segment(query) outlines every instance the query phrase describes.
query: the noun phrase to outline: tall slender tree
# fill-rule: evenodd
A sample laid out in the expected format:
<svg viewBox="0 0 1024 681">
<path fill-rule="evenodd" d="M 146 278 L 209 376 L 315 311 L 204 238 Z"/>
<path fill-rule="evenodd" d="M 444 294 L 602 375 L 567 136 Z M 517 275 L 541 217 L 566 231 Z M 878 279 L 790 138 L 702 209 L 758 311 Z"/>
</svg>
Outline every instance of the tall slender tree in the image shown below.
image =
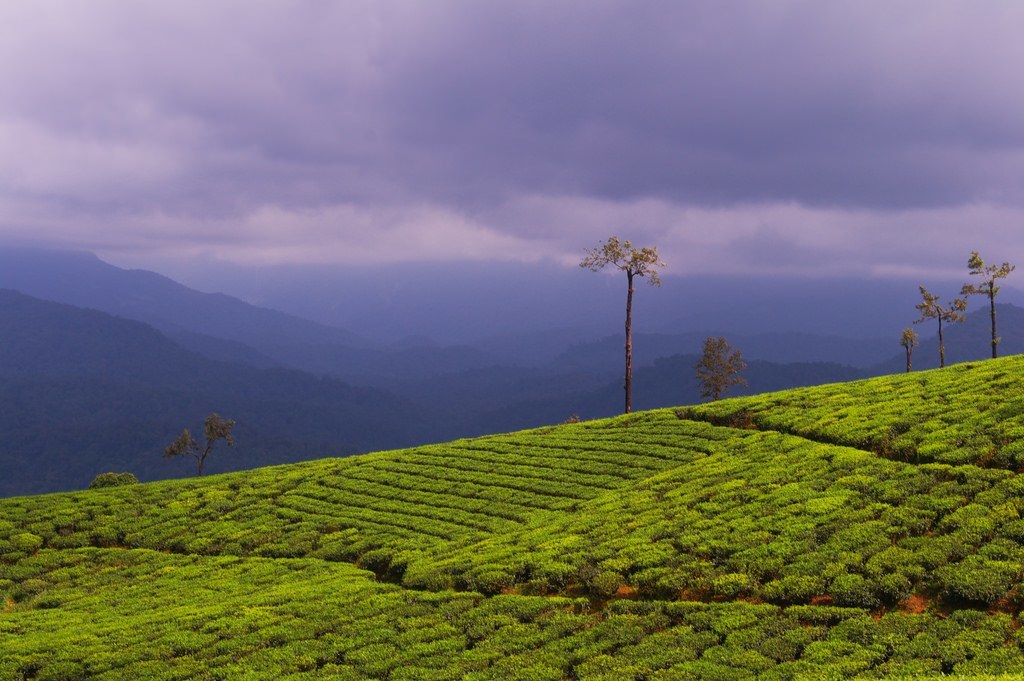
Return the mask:
<svg viewBox="0 0 1024 681">
<path fill-rule="evenodd" d="M 911 358 L 913 349 L 919 345 L 919 336 L 912 328 L 908 327 L 902 330 L 900 344 L 906 349 L 906 373 L 912 372 Z"/>
<path fill-rule="evenodd" d="M 621 241 L 614 235 L 594 249 L 585 249 L 586 255 L 580 263 L 580 267 L 594 271 L 599 271 L 610 265 L 627 275 L 627 290 L 625 328 L 625 377 L 624 382 L 625 400 L 624 413 L 631 413 L 632 379 L 632 303 L 634 290 L 634 279 L 638 277 L 646 279 L 649 285 L 660 286 L 659 268 L 664 268 L 666 264 L 659 259 L 656 247 L 635 248 L 630 241 Z"/>
<path fill-rule="evenodd" d="M 696 376 L 701 384 L 701 396 L 714 401 L 722 398 L 732 385 L 747 385 L 746 380 L 740 375 L 746 367 L 740 350 L 732 348 L 724 337 L 709 337 L 705 340 L 702 356 L 695 366 Z"/>
<path fill-rule="evenodd" d="M 940 357 L 940 368 L 945 366 L 943 331 L 943 322 L 952 323 L 964 322 L 965 317 L 964 312 L 967 307 L 966 298 L 954 298 L 945 306 L 940 305 L 938 296 L 931 294 L 922 284 L 919 288 L 922 298 L 922 302 L 916 305 L 916 309 L 921 313 L 921 317 L 913 322 L 917 324 L 935 318 L 938 322 L 938 333 Z"/>
<path fill-rule="evenodd" d="M 996 332 L 996 317 L 995 298 L 1002 287 L 996 285 L 996 280 L 1006 278 L 1016 267 L 1007 262 L 1003 262 L 1000 266 L 986 264 L 977 251 L 973 251 L 968 261 L 969 274 L 981 277 L 981 283 L 977 285 L 970 283 L 963 285 L 960 295 L 986 295 L 989 299 L 990 305 L 992 358 L 997 358 L 997 346 L 1000 340 Z"/>
</svg>

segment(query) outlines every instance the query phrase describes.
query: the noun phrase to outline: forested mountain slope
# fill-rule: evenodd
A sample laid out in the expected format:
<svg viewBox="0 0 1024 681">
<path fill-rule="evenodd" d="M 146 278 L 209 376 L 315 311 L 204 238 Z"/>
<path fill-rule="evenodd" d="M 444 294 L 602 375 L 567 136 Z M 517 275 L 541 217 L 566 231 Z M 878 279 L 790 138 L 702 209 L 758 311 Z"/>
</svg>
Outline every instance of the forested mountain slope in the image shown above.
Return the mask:
<svg viewBox="0 0 1024 681">
<path fill-rule="evenodd" d="M 354 387 L 340 381 L 283 369 L 258 369 L 245 365 L 214 361 L 185 350 L 145 324 L 71 306 L 39 300 L 13 291 L 0 290 L 0 430 L 0 459 L 5 465 L 0 481 L 0 495 L 85 487 L 96 474 L 109 470 L 129 470 L 144 480 L 192 474 L 194 469 L 187 461 L 162 459 L 163 450 L 185 426 L 195 430 L 212 410 L 237 421 L 237 450 L 220 452 L 209 460 L 215 472 L 431 441 L 432 425 L 412 403 L 381 390 Z"/>
<path fill-rule="evenodd" d="M 189 480 L 0 501 L 0 666 L 0 678 L 125 677 L 477 679 L 778 679 L 1024 673 L 1020 619 L 1024 570 L 1024 480 L 1017 474 L 1016 449 L 1024 424 L 1024 358 L 1013 357 L 938 370 L 779 393 L 341 459 L 331 459 Z"/>
</svg>

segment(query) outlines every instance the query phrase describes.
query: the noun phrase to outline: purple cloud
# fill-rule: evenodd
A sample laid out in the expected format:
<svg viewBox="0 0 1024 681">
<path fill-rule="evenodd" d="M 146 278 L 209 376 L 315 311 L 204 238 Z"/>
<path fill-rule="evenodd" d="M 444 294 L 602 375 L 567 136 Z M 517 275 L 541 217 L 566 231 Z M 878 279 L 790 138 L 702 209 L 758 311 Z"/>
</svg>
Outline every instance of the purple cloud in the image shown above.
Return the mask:
<svg viewBox="0 0 1024 681">
<path fill-rule="evenodd" d="M 271 262 L 553 257 L 570 262 L 584 247 L 614 231 L 659 243 L 685 271 L 736 268 L 815 271 L 824 259 L 846 273 L 877 274 L 909 268 L 940 269 L 975 248 L 1014 255 L 1010 229 L 1024 218 L 1024 94 L 1018 86 L 1024 6 L 1014 2 L 897 2 L 880 5 L 858 2 L 430 2 L 320 3 L 8 3 L 0 12 L 0 237 L 82 247 L 112 253 L 188 258 L 200 252 L 238 261 Z"/>
</svg>

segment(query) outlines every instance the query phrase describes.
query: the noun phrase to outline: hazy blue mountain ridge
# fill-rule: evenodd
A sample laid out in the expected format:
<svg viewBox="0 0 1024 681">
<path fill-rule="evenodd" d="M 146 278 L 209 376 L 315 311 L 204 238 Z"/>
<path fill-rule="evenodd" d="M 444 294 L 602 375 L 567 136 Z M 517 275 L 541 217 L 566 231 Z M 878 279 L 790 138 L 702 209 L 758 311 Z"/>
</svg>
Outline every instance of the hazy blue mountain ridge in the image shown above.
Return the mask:
<svg viewBox="0 0 1024 681">
<path fill-rule="evenodd" d="M 87 254 L 32 252 L 20 259 L 0 249 L 0 282 L 14 281 L 54 299 L 76 300 L 79 307 L 44 301 L 12 291 L 0 291 L 0 436 L 0 457 L 14 473 L 0 488 L 0 495 L 81 487 L 100 471 L 123 467 L 145 479 L 190 474 L 188 462 L 163 462 L 161 449 L 185 426 L 196 428 L 212 409 L 239 421 L 240 449 L 210 463 L 213 471 L 512 430 L 560 422 L 574 413 L 586 418 L 614 415 L 622 409 L 622 335 L 588 336 L 587 325 L 498 331 L 473 344 L 447 344 L 413 333 L 393 342 L 373 344 L 346 332 L 256 307 L 230 297 L 198 293 L 157 274 L 115 268 Z M 855 338 L 770 329 L 750 334 L 722 332 L 747 358 L 749 387 L 732 392 L 738 395 L 902 371 L 904 362 L 896 328 L 891 338 Z M 680 333 L 637 332 L 634 338 L 634 407 L 640 409 L 699 402 L 693 366 L 707 331 Z M 954 362 L 989 356 L 987 309 L 977 303 L 966 324 L 947 327 L 947 361 Z M 1024 310 L 1009 304 L 999 306 L 1000 354 L 1024 353 Z M 925 338 L 913 356 L 915 369 L 937 365 L 937 343 L 929 324 L 916 327 Z M 593 278 L 606 293 L 619 290 L 607 278 Z M 619 320 L 617 295 L 607 314 Z M 95 310 L 100 305 L 119 312 L 120 318 Z M 156 328 L 131 316 L 159 319 Z"/>
<path fill-rule="evenodd" d="M 155 272 L 117 268 L 88 253 L 0 248 L 0 287 L 18 290 L 31 296 L 97 310 L 150 324 L 187 348 L 215 359 L 240 362 L 259 367 L 281 365 L 360 383 L 377 383 L 379 379 L 434 376 L 440 373 L 485 367 L 496 363 L 495 357 L 469 346 L 439 347 L 426 340 L 390 348 L 371 342 L 343 329 L 316 323 L 274 310 L 254 306 L 225 294 L 197 292 Z"/>
<path fill-rule="evenodd" d="M 634 363 L 649 364 L 660 358 L 680 354 L 700 354 L 705 339 L 710 336 L 724 336 L 734 348 L 741 350 L 746 360 L 762 360 L 779 363 L 814 362 L 828 362 L 864 368 L 872 367 L 891 355 L 895 345 L 893 339 L 879 338 L 846 338 L 793 332 L 746 335 L 717 332 L 691 332 L 683 334 L 634 334 Z M 564 351 L 555 359 L 554 364 L 575 369 L 589 369 L 623 361 L 623 338 L 621 334 L 573 345 Z"/>
<path fill-rule="evenodd" d="M 621 333 L 625 296 L 625 278 L 612 272 L 598 274 L 552 262 L 441 262 L 381 264 L 370 266 L 251 266 L 210 263 L 164 271 L 178 280 L 204 290 L 221 291 L 258 304 L 306 318 L 351 329 L 369 338 L 392 339 L 419 333 L 444 344 L 465 343 L 526 363 L 541 364 L 553 357 L 547 338 L 561 330 L 577 330 L 576 338 L 561 336 L 563 346 Z M 921 280 L 914 278 L 750 276 L 732 273 L 720 277 L 692 276 L 670 261 L 660 288 L 639 287 L 634 300 L 634 333 L 687 334 L 695 331 L 747 336 L 784 332 L 858 339 L 888 337 L 912 319 L 922 283 L 942 295 L 959 290 L 961 282 Z M 1019 272 L 1012 275 L 1000 296 L 1000 301 L 1024 305 Z M 531 335 L 542 334 L 535 354 Z M 499 339 L 514 337 L 512 345 Z M 963 282 L 970 277 L 964 267 Z"/>
<path fill-rule="evenodd" d="M 103 311 L 115 315 L 145 322 L 161 330 L 197 333 L 245 343 L 258 349 L 293 344 L 366 344 L 365 340 L 346 330 L 316 323 L 274 310 L 252 306 L 228 295 L 196 291 L 159 274 L 144 270 L 128 270 L 109 265 L 90 253 L 65 251 L 0 248 L 0 287 L 14 289 L 35 297 Z"/>
<path fill-rule="evenodd" d="M 0 457 L 6 472 L 0 479 L 0 496 L 85 487 L 95 474 L 112 469 L 130 470 L 144 480 L 193 474 L 192 460 L 164 461 L 162 450 L 185 426 L 201 432 L 202 419 L 212 410 L 237 421 L 238 451 L 224 451 L 211 458 L 209 470 L 215 472 L 428 442 L 438 438 L 439 428 L 413 402 L 378 389 L 354 387 L 339 380 L 279 368 L 259 369 L 240 364 L 211 360 L 182 348 L 146 324 L 2 290 L 0 294 Z"/>
</svg>

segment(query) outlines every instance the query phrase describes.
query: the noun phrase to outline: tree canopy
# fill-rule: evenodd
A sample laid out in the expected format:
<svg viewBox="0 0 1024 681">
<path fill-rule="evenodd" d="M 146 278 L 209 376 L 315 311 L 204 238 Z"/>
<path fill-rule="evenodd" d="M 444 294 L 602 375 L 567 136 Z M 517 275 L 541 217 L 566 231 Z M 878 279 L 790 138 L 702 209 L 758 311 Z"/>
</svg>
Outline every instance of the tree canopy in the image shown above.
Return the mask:
<svg viewBox="0 0 1024 681">
<path fill-rule="evenodd" d="M 657 247 L 649 247 L 635 248 L 630 241 L 621 241 L 614 235 L 594 249 L 585 249 L 586 254 L 579 266 L 596 272 L 610 266 L 626 273 L 630 280 L 634 277 L 641 277 L 646 279 L 649 285 L 660 286 L 659 268 L 664 268 L 665 264 L 658 256 Z"/>
<path fill-rule="evenodd" d="M 204 464 L 214 445 L 219 440 L 224 440 L 228 446 L 234 447 L 235 442 L 231 432 L 235 424 L 234 420 L 222 419 L 216 412 L 212 412 L 204 421 L 204 444 L 201 448 L 187 428 L 165 450 L 164 456 L 168 458 L 180 456 L 191 456 L 196 459 L 198 468 L 198 476 L 202 475 Z"/>
<path fill-rule="evenodd" d="M 746 381 L 741 375 L 742 371 L 746 369 L 746 364 L 743 360 L 741 351 L 732 347 L 724 337 L 708 337 L 705 341 L 702 355 L 695 366 L 697 377 L 701 384 L 701 395 L 714 401 L 721 399 L 727 392 L 729 388 L 735 385 L 747 385 Z"/>
</svg>

